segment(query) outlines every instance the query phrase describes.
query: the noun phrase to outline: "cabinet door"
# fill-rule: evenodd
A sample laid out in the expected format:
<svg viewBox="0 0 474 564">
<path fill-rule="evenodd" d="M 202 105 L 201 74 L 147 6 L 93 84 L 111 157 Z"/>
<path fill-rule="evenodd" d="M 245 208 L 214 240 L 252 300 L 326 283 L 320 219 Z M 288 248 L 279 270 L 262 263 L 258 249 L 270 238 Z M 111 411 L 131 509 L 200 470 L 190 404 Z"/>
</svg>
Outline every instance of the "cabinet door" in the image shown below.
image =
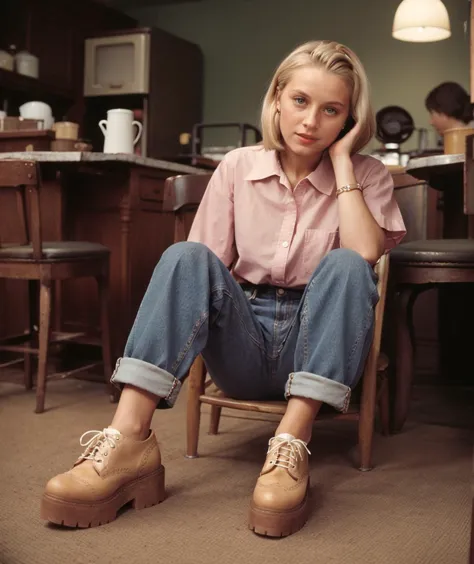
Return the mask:
<svg viewBox="0 0 474 564">
<path fill-rule="evenodd" d="M 28 0 L 1 0 L 2 17 L 0 17 L 0 30 L 1 48 L 4 49 L 11 45 L 15 45 L 20 50 L 26 48 L 27 38 L 28 16 Z"/>
<path fill-rule="evenodd" d="M 63 0 L 2 0 L 5 5 L 5 17 L 0 19 L 0 35 L 6 45 L 13 44 L 20 50 L 26 49 L 39 58 L 39 74 L 41 82 L 55 86 L 60 85 L 64 91 L 69 89 L 81 97 L 83 88 L 84 60 L 84 39 L 97 32 L 120 28 L 124 29 L 134 27 L 137 23 L 132 18 L 118 11 L 89 0 L 83 0 L 76 2 L 67 2 Z"/>
<path fill-rule="evenodd" d="M 74 85 L 73 75 L 73 61 L 74 45 L 76 38 L 74 31 L 74 21 L 69 11 L 57 1 L 53 0 L 48 7 L 42 2 L 29 2 L 30 10 L 27 50 L 39 58 L 39 74 L 41 82 L 54 85 L 61 84 L 63 88 L 72 90 Z"/>
</svg>

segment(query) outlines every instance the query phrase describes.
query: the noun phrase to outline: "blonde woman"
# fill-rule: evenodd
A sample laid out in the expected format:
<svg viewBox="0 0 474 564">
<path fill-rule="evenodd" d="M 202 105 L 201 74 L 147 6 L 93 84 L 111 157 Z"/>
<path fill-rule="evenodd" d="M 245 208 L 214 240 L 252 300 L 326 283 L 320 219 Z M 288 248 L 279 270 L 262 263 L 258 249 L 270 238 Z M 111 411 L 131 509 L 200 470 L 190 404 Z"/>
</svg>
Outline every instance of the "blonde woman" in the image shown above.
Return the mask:
<svg viewBox="0 0 474 564">
<path fill-rule="evenodd" d="M 131 500 L 138 509 L 164 500 L 164 472 L 156 436 L 149 426 L 156 407 L 172 407 L 193 360 L 201 353 L 211 376 L 227 396 L 244 399 L 287 398 L 287 410 L 269 443 L 268 451 L 250 503 L 249 526 L 254 532 L 278 537 L 293 533 L 302 527 L 308 515 L 308 446 L 314 420 L 323 402 L 343 412 L 348 406 L 352 389 L 360 377 L 371 340 L 377 294 L 373 267 L 381 255 L 397 244 L 404 235 L 404 225 L 394 198 L 391 176 L 379 161 L 357 153 L 368 143 L 375 129 L 365 71 L 355 53 L 336 42 L 316 41 L 299 46 L 278 67 L 265 97 L 262 114 L 263 145 L 230 151 L 215 171 L 197 214 L 187 242 L 174 245 L 164 253 L 153 275 L 112 380 L 124 390 L 110 426 L 80 441 L 87 448 L 71 470 L 48 481 L 42 502 L 42 518 L 68 526 L 90 527 L 113 520 L 121 506 Z"/>
</svg>

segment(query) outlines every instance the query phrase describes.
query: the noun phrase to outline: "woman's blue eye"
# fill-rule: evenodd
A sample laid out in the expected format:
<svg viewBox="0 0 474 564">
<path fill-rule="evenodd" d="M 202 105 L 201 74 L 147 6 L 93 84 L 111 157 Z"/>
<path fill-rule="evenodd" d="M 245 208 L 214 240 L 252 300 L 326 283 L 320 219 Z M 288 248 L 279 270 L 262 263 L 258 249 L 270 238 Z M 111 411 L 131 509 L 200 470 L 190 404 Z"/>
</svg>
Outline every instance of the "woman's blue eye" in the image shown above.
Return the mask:
<svg viewBox="0 0 474 564">
<path fill-rule="evenodd" d="M 326 110 L 330 115 L 334 115 L 338 112 L 333 108 L 327 108 Z"/>
<path fill-rule="evenodd" d="M 305 98 L 301 97 L 295 97 L 294 99 L 297 105 L 303 105 L 305 102 Z"/>
</svg>

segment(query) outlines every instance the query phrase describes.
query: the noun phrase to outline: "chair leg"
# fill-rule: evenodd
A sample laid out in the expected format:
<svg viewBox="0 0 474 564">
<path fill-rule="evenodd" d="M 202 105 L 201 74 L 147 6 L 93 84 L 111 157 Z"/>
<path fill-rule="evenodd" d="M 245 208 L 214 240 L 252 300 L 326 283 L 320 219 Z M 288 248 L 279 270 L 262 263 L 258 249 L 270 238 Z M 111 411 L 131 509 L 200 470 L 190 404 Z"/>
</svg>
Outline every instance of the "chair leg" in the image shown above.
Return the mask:
<svg viewBox="0 0 474 564">
<path fill-rule="evenodd" d="M 360 412 L 359 427 L 359 452 L 360 464 L 359 469 L 362 471 L 368 471 L 372 469 L 372 446 L 374 430 L 374 423 L 376 396 L 376 384 L 377 356 L 375 349 L 372 346 L 366 362 L 365 372 L 363 378 L 363 385 Z"/>
<path fill-rule="evenodd" d="M 401 431 L 404 425 L 408 415 L 410 401 L 413 381 L 414 365 L 414 359 L 413 340 L 411 332 L 412 316 L 413 307 L 415 299 L 419 291 L 410 287 L 406 287 L 399 290 L 394 297 L 395 309 L 395 330 L 396 348 L 395 359 L 396 363 L 395 374 L 395 383 L 393 425 L 393 430 L 397 432 Z"/>
<path fill-rule="evenodd" d="M 39 350 L 38 371 L 36 389 L 36 413 L 42 413 L 44 410 L 48 357 L 51 326 L 51 280 L 40 280 L 40 307 L 39 344 Z"/>
<path fill-rule="evenodd" d="M 378 401 L 379 413 L 379 417 L 381 429 L 382 434 L 385 436 L 389 435 L 390 421 L 390 412 L 389 391 L 388 378 L 387 380 L 386 370 L 382 373 L 378 374 L 378 379 L 380 383 L 380 389 Z"/>
<path fill-rule="evenodd" d="M 98 289 L 100 308 L 100 319 L 101 333 L 102 353 L 104 374 L 105 382 L 107 386 L 110 400 L 113 404 L 119 400 L 120 391 L 114 385 L 109 382 L 112 375 L 112 367 L 111 348 L 110 335 L 109 312 L 109 277 L 108 272 L 96 277 Z"/>
<path fill-rule="evenodd" d="M 54 280 L 53 305 L 53 313 L 54 319 L 52 327 L 53 331 L 61 332 L 62 327 L 61 326 L 62 297 L 63 291 L 63 280 Z"/>
<path fill-rule="evenodd" d="M 26 390 L 31 390 L 33 386 L 33 360 L 31 354 L 25 353 L 24 356 L 24 385 Z"/>
<path fill-rule="evenodd" d="M 30 347 L 37 348 L 38 332 L 37 326 L 39 322 L 38 302 L 39 292 L 38 284 L 37 280 L 28 280 L 28 299 L 29 321 Z M 32 354 L 24 353 L 24 381 L 25 389 L 30 390 L 33 386 L 33 367 L 34 363 Z"/>
<path fill-rule="evenodd" d="M 187 413 L 187 443 L 186 458 L 198 458 L 198 447 L 201 407 L 200 396 L 204 390 L 204 382 L 206 370 L 201 356 L 197 356 L 190 370 L 188 382 Z"/>
<path fill-rule="evenodd" d="M 219 426 L 220 419 L 222 408 L 218 406 L 212 404 L 211 409 L 210 421 L 209 430 L 209 434 L 213 435 L 217 435 Z"/>
</svg>

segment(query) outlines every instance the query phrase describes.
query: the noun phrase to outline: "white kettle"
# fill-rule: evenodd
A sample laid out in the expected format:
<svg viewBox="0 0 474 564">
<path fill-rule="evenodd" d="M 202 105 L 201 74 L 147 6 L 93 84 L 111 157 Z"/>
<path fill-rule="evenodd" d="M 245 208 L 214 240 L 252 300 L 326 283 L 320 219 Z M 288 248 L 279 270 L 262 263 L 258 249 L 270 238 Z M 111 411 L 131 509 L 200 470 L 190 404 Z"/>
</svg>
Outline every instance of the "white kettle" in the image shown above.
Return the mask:
<svg viewBox="0 0 474 564">
<path fill-rule="evenodd" d="M 103 120 L 99 121 L 99 125 L 104 135 L 104 153 L 134 153 L 134 146 L 138 141 L 142 133 L 142 123 L 133 120 L 133 111 L 126 109 L 112 109 L 107 111 L 107 120 Z M 136 126 L 138 130 L 134 139 L 133 126 Z"/>
</svg>

